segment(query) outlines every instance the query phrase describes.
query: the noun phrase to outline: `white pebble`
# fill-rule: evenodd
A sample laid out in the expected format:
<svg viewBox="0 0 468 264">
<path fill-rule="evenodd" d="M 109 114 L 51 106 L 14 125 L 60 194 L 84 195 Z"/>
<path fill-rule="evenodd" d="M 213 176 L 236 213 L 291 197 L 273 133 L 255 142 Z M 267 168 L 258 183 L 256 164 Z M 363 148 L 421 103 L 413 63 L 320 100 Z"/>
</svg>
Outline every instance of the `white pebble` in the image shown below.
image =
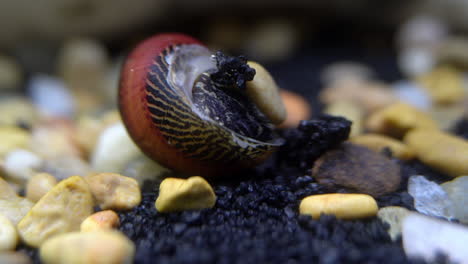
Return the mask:
<svg viewBox="0 0 468 264">
<path fill-rule="evenodd" d="M 423 258 L 429 262 L 433 262 L 439 252 L 447 256 L 451 262 L 455 263 L 468 264 L 468 252 L 467 248 L 468 242 L 468 227 L 459 225 L 414 213 L 412 213 L 403 220 L 402 237 L 404 250 L 408 257 L 415 258 Z"/>
<path fill-rule="evenodd" d="M 141 152 L 129 136 L 123 124 L 121 123 L 117 123 L 107 128 L 101 133 L 91 158 L 91 165 L 96 172 L 110 172 L 121 173 L 128 162 L 132 160 L 137 156 L 141 154 Z"/>
<path fill-rule="evenodd" d="M 8 176 L 14 180 L 20 182 L 25 182 L 35 174 L 42 164 L 43 160 L 35 154 L 31 152 L 26 150 L 19 149 L 10 152 L 6 155 L 4 163 L 4 168 Z"/>
<path fill-rule="evenodd" d="M 74 98 L 65 86 L 65 85 L 61 80 L 44 75 L 36 75 L 31 78 L 28 89 L 33 102 L 44 115 L 55 117 L 63 117 L 67 118 L 72 117 L 75 111 L 75 105 Z"/>
</svg>

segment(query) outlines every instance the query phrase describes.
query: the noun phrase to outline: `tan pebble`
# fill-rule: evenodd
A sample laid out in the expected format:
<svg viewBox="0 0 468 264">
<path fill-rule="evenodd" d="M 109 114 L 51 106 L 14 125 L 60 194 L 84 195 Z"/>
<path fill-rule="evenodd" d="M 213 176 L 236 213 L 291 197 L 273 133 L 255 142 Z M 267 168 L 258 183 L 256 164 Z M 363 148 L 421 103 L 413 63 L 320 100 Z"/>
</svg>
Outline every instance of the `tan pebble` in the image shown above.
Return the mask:
<svg viewBox="0 0 468 264">
<path fill-rule="evenodd" d="M 15 227 L 9 219 L 1 214 L 0 215 L 0 252 L 2 251 L 13 250 L 15 249 L 18 242 L 18 235 Z"/>
<path fill-rule="evenodd" d="M 350 136 L 355 136 L 361 134 L 363 130 L 363 120 L 365 112 L 360 106 L 353 102 L 349 101 L 337 101 L 330 104 L 325 108 L 324 113 L 337 116 L 342 116 L 351 121 L 352 121 L 352 125 L 351 129 Z"/>
<path fill-rule="evenodd" d="M 300 206 L 300 214 L 311 215 L 313 219 L 318 219 L 321 214 L 329 214 L 334 215 L 338 218 L 348 220 L 366 218 L 375 216 L 378 210 L 377 202 L 371 196 L 364 194 L 343 194 L 335 193 L 333 194 L 325 194 L 308 196 L 301 201 Z"/>
<path fill-rule="evenodd" d="M 23 77 L 20 66 L 11 58 L 7 56 L 0 55 L 0 91 L 10 90 L 14 90 L 17 88 L 19 88 Z"/>
<path fill-rule="evenodd" d="M 81 116 L 77 122 L 77 127 L 76 132 L 77 133 L 73 134 L 75 140 L 79 146 L 83 150 L 85 157 L 89 157 L 94 147 L 103 128 L 103 126 L 99 119 L 88 116 Z"/>
<path fill-rule="evenodd" d="M 23 218 L 32 207 L 33 203 L 26 199 L 18 196 L 15 191 L 11 188 L 10 184 L 5 181 L 0 177 L 0 213 L 7 218 L 16 226 L 19 221 Z"/>
<path fill-rule="evenodd" d="M 298 94 L 288 90 L 280 89 L 280 95 L 283 101 L 287 114 L 286 120 L 279 126 L 283 128 L 287 128 L 298 127 L 300 120 L 308 120 L 311 118 L 312 112 L 311 108 L 309 104 L 305 98 Z"/>
<path fill-rule="evenodd" d="M 0 176 L 0 199 L 5 200 L 12 199 L 17 197 L 17 194 L 13 188 L 11 187 L 9 183 L 2 178 Z"/>
<path fill-rule="evenodd" d="M 348 140 L 351 142 L 358 145 L 364 146 L 368 148 L 377 152 L 382 152 L 386 147 L 390 150 L 393 156 L 400 159 L 405 160 L 413 159 L 415 157 L 415 153 L 407 146 L 402 142 L 386 136 L 378 134 L 374 134 L 368 133 L 370 134 L 365 134 L 352 137 Z"/>
<path fill-rule="evenodd" d="M 36 202 L 41 198 L 57 184 L 57 182 L 56 178 L 51 175 L 47 173 L 39 173 L 30 178 L 29 180 L 26 187 L 26 197 L 33 202 Z"/>
<path fill-rule="evenodd" d="M 15 126 L 19 123 L 24 123 L 30 125 L 34 124 L 37 119 L 38 115 L 37 111 L 30 101 L 26 97 L 12 96 L 6 96 L 0 99 L 0 125 L 7 126 Z"/>
<path fill-rule="evenodd" d="M 441 131 L 433 130 L 418 129 L 409 132 L 404 138 L 404 142 L 415 151 L 416 155 L 421 161 L 435 169 L 454 177 L 468 174 L 468 141 L 463 139 Z"/>
<path fill-rule="evenodd" d="M 23 148 L 27 148 L 30 142 L 31 137 L 28 132 L 22 129 L 16 127 L 10 126 L 0 127 L 0 157 L 4 156 L 11 151 L 16 149 Z"/>
<path fill-rule="evenodd" d="M 325 153 L 316 161 L 312 170 L 312 174 L 320 184 L 327 188 L 334 190 L 342 188 L 351 192 L 364 193 L 377 197 L 396 191 L 400 185 L 401 178 L 399 165 L 394 161 L 381 154 L 364 147 L 345 142 L 338 147 Z"/>
<path fill-rule="evenodd" d="M 102 173 L 85 177 L 97 202 L 101 209 L 129 210 L 140 204 L 141 200 L 141 192 L 136 180 L 119 174 L 111 173 Z"/>
<path fill-rule="evenodd" d="M 72 39 L 66 42 L 58 57 L 59 76 L 61 76 L 66 84 L 71 90 L 76 98 L 80 112 L 99 107 L 106 100 L 104 88 L 106 83 L 106 78 L 109 67 L 109 60 L 105 48 L 100 43 L 90 39 Z"/>
<path fill-rule="evenodd" d="M 250 25 L 250 29 L 242 41 L 244 44 L 244 49 L 247 55 L 254 57 L 262 61 L 275 61 L 284 60 L 293 53 L 299 43 L 300 32 L 298 26 L 290 20 L 275 18 Z"/>
<path fill-rule="evenodd" d="M 24 253 L 16 251 L 8 251 L 6 252 L 0 252 L 0 263 L 9 264 L 31 264 L 33 263 L 30 257 Z"/>
<path fill-rule="evenodd" d="M 53 158 L 65 156 L 82 156 L 82 153 L 77 143 L 74 138 L 75 129 L 73 124 L 65 120 L 53 119 L 40 124 L 33 128 L 32 132 L 31 147 L 32 151 L 45 158 Z"/>
<path fill-rule="evenodd" d="M 246 91 L 249 98 L 253 101 L 263 114 L 268 118 L 275 124 L 279 124 L 283 122 L 286 118 L 286 109 L 279 93 L 279 88 L 273 78 L 267 70 L 261 65 L 255 62 L 249 61 L 248 64 L 251 68 L 255 69 L 256 73 L 254 79 L 246 83 Z"/>
<path fill-rule="evenodd" d="M 81 229 L 80 227 L 81 232 L 91 232 L 110 229 L 118 228 L 120 223 L 119 217 L 114 211 L 110 210 L 107 210 L 103 211 L 97 212 L 86 218 L 81 224 Z"/>
<path fill-rule="evenodd" d="M 92 195 L 86 182 L 80 176 L 74 176 L 62 181 L 52 188 L 47 194 L 42 197 L 19 223 L 17 227 L 21 238 L 28 245 L 34 247 L 38 247 L 46 240 L 51 237 L 56 235 L 79 230 L 82 222 L 85 218 L 92 214 L 94 205 Z"/>
<path fill-rule="evenodd" d="M 338 101 L 350 101 L 362 107 L 367 112 L 371 112 L 389 105 L 396 101 L 396 97 L 392 90 L 386 85 L 382 83 L 358 78 L 343 78 L 335 81 L 321 91 L 319 98 L 322 103 L 329 104 Z"/>
<path fill-rule="evenodd" d="M 465 97 L 463 85 L 463 74 L 455 68 L 450 66 L 442 65 L 437 67 L 432 71 L 418 78 L 418 82 L 425 88 L 427 89 L 434 103 L 439 104 L 450 104 L 460 102 Z"/>
<path fill-rule="evenodd" d="M 212 208 L 215 204 L 216 200 L 216 196 L 212 188 L 206 180 L 199 176 L 195 176 L 187 179 L 167 178 L 161 182 L 159 189 L 159 195 L 155 203 L 156 209 L 160 212 L 169 212 L 189 210 L 196 210 L 208 208 Z"/>
<path fill-rule="evenodd" d="M 68 263 L 79 264 L 105 264 L 128 263 L 132 263 L 135 251 L 135 247 L 132 241 L 131 241 L 121 233 L 116 231 L 98 231 L 94 232 L 87 232 L 83 233 L 75 232 L 56 236 L 46 241 L 41 247 L 39 252 L 41 261 L 45 264 L 64 264 Z"/>
<path fill-rule="evenodd" d="M 401 234 L 402 230 L 402 223 L 404 219 L 410 212 L 409 210 L 403 207 L 395 206 L 388 206 L 380 209 L 377 214 L 378 218 L 383 222 L 387 223 L 390 227 L 387 232 L 388 232 L 390 236 L 393 241 L 396 241 Z"/>
<path fill-rule="evenodd" d="M 438 127 L 435 121 L 427 114 L 417 109 L 410 105 L 404 103 L 398 102 L 375 112 L 370 115 L 366 123 L 367 129 L 372 132 L 380 133 L 397 138 L 402 138 L 409 130 L 417 128 L 432 129 L 437 129 Z"/>
</svg>

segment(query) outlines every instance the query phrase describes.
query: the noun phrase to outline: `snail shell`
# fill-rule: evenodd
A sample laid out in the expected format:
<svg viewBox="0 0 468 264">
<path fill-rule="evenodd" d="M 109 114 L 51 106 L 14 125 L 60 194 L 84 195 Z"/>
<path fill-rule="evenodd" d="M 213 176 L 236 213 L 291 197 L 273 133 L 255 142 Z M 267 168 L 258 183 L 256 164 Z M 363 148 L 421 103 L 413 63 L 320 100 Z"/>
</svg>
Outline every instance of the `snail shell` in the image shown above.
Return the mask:
<svg viewBox="0 0 468 264">
<path fill-rule="evenodd" d="M 130 53 L 122 69 L 119 91 L 119 107 L 123 121 L 132 139 L 146 155 L 163 165 L 174 170 L 194 175 L 210 176 L 256 165 L 264 160 L 282 143 L 273 133 L 273 127 L 250 100 L 239 90 L 222 87 L 209 77 L 218 69 L 210 51 L 197 40 L 183 34 L 160 34 L 145 40 Z"/>
</svg>

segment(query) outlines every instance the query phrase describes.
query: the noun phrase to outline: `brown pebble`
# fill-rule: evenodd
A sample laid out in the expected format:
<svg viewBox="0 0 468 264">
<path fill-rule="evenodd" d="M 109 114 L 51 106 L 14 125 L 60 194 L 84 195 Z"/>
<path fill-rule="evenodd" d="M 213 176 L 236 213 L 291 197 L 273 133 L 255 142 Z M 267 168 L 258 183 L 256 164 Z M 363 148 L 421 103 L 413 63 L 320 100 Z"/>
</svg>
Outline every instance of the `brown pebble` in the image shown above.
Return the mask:
<svg viewBox="0 0 468 264">
<path fill-rule="evenodd" d="M 315 162 L 312 173 L 319 183 L 330 189 L 343 188 L 348 191 L 363 193 L 369 194 L 374 197 L 378 197 L 397 190 L 400 185 L 401 178 L 399 165 L 382 154 L 373 151 L 365 147 L 358 146 L 350 143 L 344 143 L 338 148 L 330 151 L 326 153 Z"/>
<path fill-rule="evenodd" d="M 287 90 L 281 89 L 280 91 L 280 95 L 282 98 L 284 105 L 286 109 L 287 115 L 286 120 L 278 127 L 286 128 L 297 127 L 297 126 L 301 120 L 306 120 L 310 119 L 311 115 L 311 108 L 309 104 L 304 97 L 300 95 L 293 92 Z"/>
</svg>

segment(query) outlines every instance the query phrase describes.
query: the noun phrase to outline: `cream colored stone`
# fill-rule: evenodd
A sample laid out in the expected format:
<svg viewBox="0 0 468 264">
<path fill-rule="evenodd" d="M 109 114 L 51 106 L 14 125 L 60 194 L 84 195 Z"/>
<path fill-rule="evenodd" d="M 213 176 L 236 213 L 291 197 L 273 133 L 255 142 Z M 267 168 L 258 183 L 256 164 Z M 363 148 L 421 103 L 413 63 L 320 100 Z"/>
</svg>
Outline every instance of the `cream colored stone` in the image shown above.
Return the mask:
<svg viewBox="0 0 468 264">
<path fill-rule="evenodd" d="M 319 98 L 322 103 L 329 104 L 338 101 L 350 101 L 362 107 L 367 112 L 371 112 L 389 105 L 396 101 L 396 96 L 391 88 L 384 84 L 379 82 L 356 78 L 342 78 L 344 79 L 339 79 L 331 83 L 330 86 L 324 88 L 319 94 Z"/>
<path fill-rule="evenodd" d="M 114 264 L 118 263 L 127 264 L 132 263 L 135 251 L 135 247 L 132 241 L 119 232 L 115 231 L 97 231 L 95 232 L 88 232 L 82 233 L 76 232 L 58 235 L 46 241 L 40 248 L 40 257 L 44 264 L 63 264 L 67 263 L 80 264 Z"/>
<path fill-rule="evenodd" d="M 208 208 L 212 208 L 216 202 L 216 196 L 212 188 L 206 180 L 199 176 L 195 176 L 187 179 L 169 178 L 162 181 L 159 190 L 159 195 L 155 203 L 156 209 L 160 212 L 169 212 L 189 210 L 195 210 Z"/>
<path fill-rule="evenodd" d="M 78 108 L 80 112 L 87 111 L 97 108 L 106 102 L 106 98 L 104 93 L 104 89 L 106 84 L 107 72 L 109 69 L 109 59 L 105 47 L 97 41 L 90 39 L 71 39 L 65 43 L 58 56 L 58 62 L 59 76 L 63 79 L 65 83 L 71 90 L 78 103 Z"/>
<path fill-rule="evenodd" d="M 26 187 L 26 196 L 30 201 L 35 202 L 39 201 L 42 197 L 54 187 L 57 183 L 57 182 L 56 178 L 51 175 L 47 173 L 38 173 L 29 179 L 29 180 Z"/>
<path fill-rule="evenodd" d="M 123 170 L 123 174 L 127 176 L 135 179 L 138 183 L 141 188 L 146 180 L 161 181 L 166 177 L 171 176 L 175 173 L 173 172 L 154 161 L 143 154 L 141 154 L 128 162 Z"/>
<path fill-rule="evenodd" d="M 20 148 L 25 148 L 29 145 L 30 141 L 30 135 L 24 130 L 16 127 L 10 126 L 6 126 L 4 127 L 0 127 L 0 157 L 4 156 L 11 151 Z"/>
<path fill-rule="evenodd" d="M 118 228 L 120 224 L 119 216 L 115 212 L 111 210 L 106 210 L 104 211 L 97 212 L 86 218 L 81 224 L 80 228 L 81 232 L 92 232 L 113 229 Z"/>
<path fill-rule="evenodd" d="M 89 185 L 98 205 L 103 209 L 128 210 L 133 208 L 141 203 L 141 192 L 136 180 L 119 174 L 109 173 L 101 173 L 88 176 L 86 179 Z"/>
<path fill-rule="evenodd" d="M 18 235 L 15 227 L 9 219 L 0 213 L 0 252 L 9 250 L 13 250 L 15 249 L 18 242 Z"/>
<path fill-rule="evenodd" d="M 23 218 L 32 207 L 33 203 L 26 199 L 21 197 L 17 196 L 16 192 L 12 189 L 8 183 L 1 178 L 0 179 L 0 214 L 6 217 L 16 226 L 19 221 Z"/>
<path fill-rule="evenodd" d="M 402 230 L 402 223 L 404 219 L 411 211 L 403 207 L 395 206 L 388 206 L 380 209 L 377 214 L 378 218 L 382 221 L 386 223 L 390 226 L 389 230 L 387 231 L 393 241 L 396 241 L 401 234 Z"/>
<path fill-rule="evenodd" d="M 468 197 L 467 193 L 468 187 L 468 176 L 459 176 L 453 180 L 445 183 L 441 184 L 441 187 L 445 190 L 453 204 L 453 210 L 455 218 L 459 220 L 462 224 L 468 224 Z"/>
<path fill-rule="evenodd" d="M 246 91 L 249 98 L 253 101 L 263 114 L 271 120 L 275 124 L 279 124 L 283 122 L 286 118 L 286 109 L 279 93 L 279 88 L 273 78 L 267 70 L 261 65 L 255 62 L 249 61 L 248 64 L 251 68 L 255 69 L 256 73 L 254 79 L 246 83 Z"/>
<path fill-rule="evenodd" d="M 141 154 L 141 152 L 129 136 L 123 124 L 120 122 L 108 127 L 102 131 L 91 155 L 91 165 L 94 170 L 98 172 L 106 172 L 121 173 L 128 162 Z"/>
<path fill-rule="evenodd" d="M 403 160 L 407 160 L 411 159 L 415 157 L 415 153 L 407 146 L 402 142 L 386 136 L 385 135 L 375 134 L 370 133 L 368 134 L 364 134 L 356 136 L 350 138 L 349 141 L 358 145 L 364 146 L 377 152 L 382 152 L 386 147 L 391 151 L 393 156 Z"/>
<path fill-rule="evenodd" d="M 369 131 L 380 133 L 397 138 L 402 138 L 406 133 L 412 129 L 419 128 L 436 130 L 438 127 L 435 121 L 427 114 L 405 103 L 398 102 L 388 106 L 375 112 L 370 115 L 366 123 L 366 126 Z"/>
<path fill-rule="evenodd" d="M 19 123 L 24 123 L 30 125 L 34 123 L 37 119 L 38 114 L 35 108 L 28 99 L 24 97 L 14 96 L 6 96 L 0 99 L 0 125 L 7 126 L 15 126 Z"/>
<path fill-rule="evenodd" d="M 14 251 L 8 251 L 6 252 L 0 252 L 0 263 L 9 264 L 32 264 L 32 261 L 29 256 L 22 252 Z"/>
<path fill-rule="evenodd" d="M 409 147 L 415 151 L 416 155 L 421 161 L 435 169 L 454 177 L 468 174 L 468 141 L 444 132 L 435 130 L 418 129 L 409 132 L 405 137 L 404 141 Z"/>
<path fill-rule="evenodd" d="M 25 184 L 33 175 L 37 173 L 43 163 L 43 161 L 40 157 L 33 153 L 26 150 L 18 149 L 8 153 L 5 158 L 4 165 L 4 169 L 9 179 L 11 179 L 17 183 L 21 185 Z"/>
<path fill-rule="evenodd" d="M 280 124 L 280 127 L 285 128 L 290 128 L 297 127 L 301 120 L 307 120 L 311 118 L 312 112 L 311 107 L 306 99 L 300 95 L 291 91 L 286 90 L 281 88 L 280 95 L 283 101 L 287 114 L 286 120 Z"/>
<path fill-rule="evenodd" d="M 450 66 L 442 65 L 437 67 L 432 71 L 424 75 L 420 76 L 417 80 L 422 86 L 427 89 L 431 97 L 433 102 L 437 104 L 450 104 L 460 102 L 465 97 L 463 85 L 463 74 L 455 68 Z"/>
<path fill-rule="evenodd" d="M 10 184 L 0 177 L 0 199 L 2 199 L 6 200 L 11 199 L 17 197 L 17 193 L 15 191 L 10 185 Z"/>
<path fill-rule="evenodd" d="M 80 176 L 74 176 L 60 182 L 51 189 L 47 194 L 42 197 L 19 223 L 17 227 L 21 238 L 28 245 L 34 247 L 38 247 L 46 240 L 51 237 L 56 235 L 79 230 L 81 222 L 93 212 L 93 197 L 87 184 Z"/>
<path fill-rule="evenodd" d="M 361 134 L 363 130 L 363 121 L 365 112 L 363 108 L 351 101 L 336 101 L 331 103 L 325 108 L 324 113 L 337 116 L 342 116 L 351 121 L 352 121 L 352 125 L 351 129 L 350 136 L 355 136 Z"/>
<path fill-rule="evenodd" d="M 304 214 L 311 215 L 314 219 L 318 219 L 321 214 L 328 214 L 335 215 L 337 218 L 350 220 L 351 219 L 356 219 L 372 217 L 377 214 L 378 208 L 376 201 L 371 196 L 364 194 L 346 194 L 335 193 L 331 194 L 324 194 L 308 196 L 301 201 L 300 206 L 300 214 Z"/>
<path fill-rule="evenodd" d="M 81 156 L 82 154 L 73 136 L 75 132 L 73 124 L 65 120 L 55 119 L 40 124 L 33 128 L 31 143 L 31 150 L 44 158 L 53 158 L 67 156 Z"/>
</svg>

